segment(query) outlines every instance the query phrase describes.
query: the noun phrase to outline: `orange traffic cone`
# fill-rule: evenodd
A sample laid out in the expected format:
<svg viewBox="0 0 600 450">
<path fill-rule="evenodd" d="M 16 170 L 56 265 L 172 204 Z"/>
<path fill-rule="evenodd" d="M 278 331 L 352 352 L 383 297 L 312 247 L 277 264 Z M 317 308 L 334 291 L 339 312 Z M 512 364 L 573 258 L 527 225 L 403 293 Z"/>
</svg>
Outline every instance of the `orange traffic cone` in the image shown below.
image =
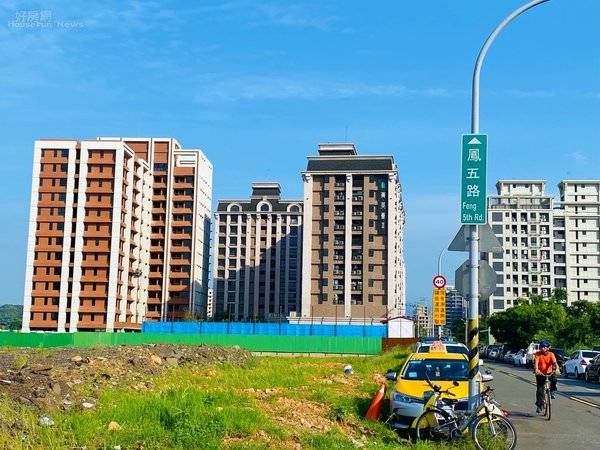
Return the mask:
<svg viewBox="0 0 600 450">
<path fill-rule="evenodd" d="M 384 401 L 386 390 L 386 385 L 382 384 L 380 388 L 375 395 L 364 417 L 369 420 L 379 420 L 381 413 Z"/>
</svg>

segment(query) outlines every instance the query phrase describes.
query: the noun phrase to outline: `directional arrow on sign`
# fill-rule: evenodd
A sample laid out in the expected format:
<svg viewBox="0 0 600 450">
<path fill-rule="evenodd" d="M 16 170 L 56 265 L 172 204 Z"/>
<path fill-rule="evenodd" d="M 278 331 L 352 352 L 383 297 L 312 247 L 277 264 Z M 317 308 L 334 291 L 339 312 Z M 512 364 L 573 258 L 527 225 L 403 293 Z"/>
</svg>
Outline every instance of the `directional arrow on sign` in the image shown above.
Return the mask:
<svg viewBox="0 0 600 450">
<path fill-rule="evenodd" d="M 478 145 L 482 143 L 475 137 L 467 143 L 470 145 Z"/>
</svg>

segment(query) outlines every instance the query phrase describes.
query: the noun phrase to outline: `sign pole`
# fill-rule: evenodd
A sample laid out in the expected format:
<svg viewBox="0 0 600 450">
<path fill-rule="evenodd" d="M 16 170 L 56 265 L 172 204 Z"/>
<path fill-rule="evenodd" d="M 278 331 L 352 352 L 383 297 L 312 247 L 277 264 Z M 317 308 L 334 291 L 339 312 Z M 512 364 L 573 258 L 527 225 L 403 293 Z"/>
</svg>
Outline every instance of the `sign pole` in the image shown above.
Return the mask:
<svg viewBox="0 0 600 450">
<path fill-rule="evenodd" d="M 473 410 L 477 406 L 479 394 L 479 384 L 477 377 L 479 370 L 479 360 L 477 347 L 479 340 L 478 272 L 479 268 L 479 240 L 477 224 L 471 224 L 470 228 L 469 239 L 470 282 L 468 312 L 468 332 L 469 366 L 469 409 Z M 472 100 L 471 131 L 474 135 L 479 133 L 479 108 L 480 74 L 483 61 L 490 46 L 498 35 L 511 21 L 524 12 L 550 0 L 533 0 L 515 10 L 503 20 L 489 36 L 484 43 L 478 55 L 473 73 L 472 88 Z"/>
</svg>

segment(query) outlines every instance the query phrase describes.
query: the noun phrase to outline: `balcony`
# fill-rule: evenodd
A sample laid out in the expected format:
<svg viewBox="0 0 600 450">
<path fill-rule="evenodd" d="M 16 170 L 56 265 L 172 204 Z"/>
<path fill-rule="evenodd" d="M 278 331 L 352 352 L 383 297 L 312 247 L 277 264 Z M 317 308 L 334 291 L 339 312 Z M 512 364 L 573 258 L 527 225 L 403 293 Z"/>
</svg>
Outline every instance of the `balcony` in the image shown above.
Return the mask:
<svg viewBox="0 0 600 450">
<path fill-rule="evenodd" d="M 335 210 L 334 213 L 335 216 L 344 216 L 345 212 L 344 210 Z"/>
<path fill-rule="evenodd" d="M 335 201 L 345 201 L 345 196 L 343 195 L 335 195 L 334 198 Z"/>
<path fill-rule="evenodd" d="M 343 230 L 346 228 L 344 227 L 346 226 L 342 225 L 335 224 L 334 226 L 334 230 Z"/>
<path fill-rule="evenodd" d="M 333 285 L 333 290 L 336 291 L 343 291 L 344 287 L 343 285 Z"/>
<path fill-rule="evenodd" d="M 334 240 L 334 246 L 344 246 L 345 242 L 342 240 Z"/>
<path fill-rule="evenodd" d="M 362 261 L 363 257 L 363 255 L 361 254 L 357 255 L 352 255 L 352 260 L 355 261 Z"/>
<path fill-rule="evenodd" d="M 352 270 L 351 273 L 353 275 L 362 275 L 362 270 Z"/>
<path fill-rule="evenodd" d="M 361 231 L 363 230 L 363 226 L 361 225 L 353 225 L 352 227 L 352 231 Z"/>
<path fill-rule="evenodd" d="M 354 200 L 352 201 L 363 201 L 363 195 L 353 195 L 352 199 Z"/>
<path fill-rule="evenodd" d="M 342 276 L 344 275 L 344 271 L 342 270 L 340 270 L 334 269 L 333 273 L 334 275 L 338 275 Z"/>
<path fill-rule="evenodd" d="M 359 210 L 353 210 L 352 213 L 353 216 L 363 216 L 363 211 Z"/>
<path fill-rule="evenodd" d="M 344 260 L 344 255 L 334 255 L 334 260 L 336 260 L 340 261 Z"/>
<path fill-rule="evenodd" d="M 334 185 L 334 187 L 343 187 L 341 188 L 345 187 L 345 183 L 343 182 L 335 182 Z"/>
</svg>

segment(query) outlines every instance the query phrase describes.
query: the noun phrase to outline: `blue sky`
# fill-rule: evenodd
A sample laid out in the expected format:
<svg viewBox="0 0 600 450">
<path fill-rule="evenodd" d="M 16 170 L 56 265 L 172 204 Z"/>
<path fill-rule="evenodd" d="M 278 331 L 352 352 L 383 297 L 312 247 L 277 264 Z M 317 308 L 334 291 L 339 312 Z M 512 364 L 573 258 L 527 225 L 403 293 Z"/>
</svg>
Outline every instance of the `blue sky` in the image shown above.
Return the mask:
<svg viewBox="0 0 600 450">
<path fill-rule="evenodd" d="M 353 141 L 361 153 L 393 154 L 399 166 L 407 217 L 405 237 L 409 303 L 430 295 L 437 255 L 458 230 L 459 156 L 460 134 L 469 131 L 471 70 L 480 45 L 497 23 L 523 1 L 506 0 L 354 1 L 311 2 L 234 0 L 221 2 L 3 2 L 0 6 L 0 127 L 3 137 L 1 248 L 0 303 L 20 303 L 22 299 L 33 141 L 40 137 L 174 136 L 186 147 L 201 147 L 214 164 L 214 199 L 247 196 L 254 180 L 280 180 L 286 197 L 301 197 L 301 172 L 319 142 Z M 560 178 L 600 178 L 600 2 L 593 0 L 553 0 L 527 13 L 512 24 L 491 49 L 482 74 L 481 131 L 489 134 L 489 190 L 498 178 L 547 178 L 552 192 Z M 452 273 L 465 254 L 446 257 L 446 272 Z M 37 19 L 42 25 L 24 27 Z"/>
</svg>

